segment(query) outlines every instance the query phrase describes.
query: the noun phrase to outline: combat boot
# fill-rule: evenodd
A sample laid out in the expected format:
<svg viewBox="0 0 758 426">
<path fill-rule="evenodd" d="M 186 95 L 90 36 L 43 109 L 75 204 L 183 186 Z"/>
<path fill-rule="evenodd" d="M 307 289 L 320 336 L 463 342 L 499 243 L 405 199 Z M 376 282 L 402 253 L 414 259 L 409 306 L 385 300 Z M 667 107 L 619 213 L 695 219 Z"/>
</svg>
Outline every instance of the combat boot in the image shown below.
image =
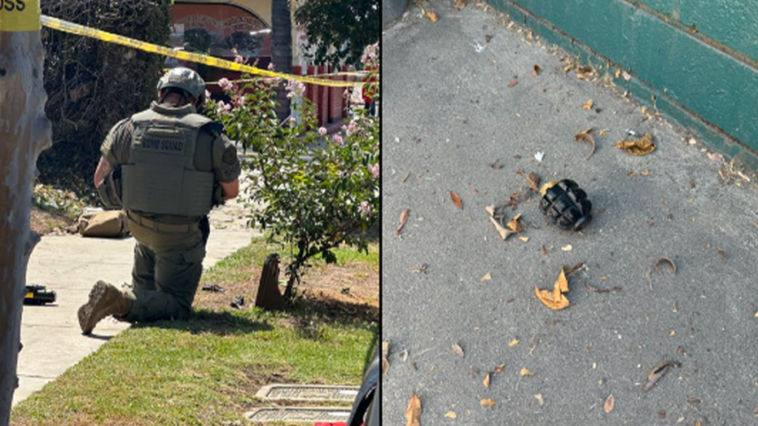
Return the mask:
<svg viewBox="0 0 758 426">
<path fill-rule="evenodd" d="M 90 292 L 88 302 L 81 306 L 78 312 L 78 317 L 81 329 L 84 335 L 89 335 L 99 321 L 110 315 L 117 317 L 122 317 L 127 315 L 131 307 L 131 301 L 123 292 L 113 285 L 99 280 L 93 287 Z"/>
</svg>

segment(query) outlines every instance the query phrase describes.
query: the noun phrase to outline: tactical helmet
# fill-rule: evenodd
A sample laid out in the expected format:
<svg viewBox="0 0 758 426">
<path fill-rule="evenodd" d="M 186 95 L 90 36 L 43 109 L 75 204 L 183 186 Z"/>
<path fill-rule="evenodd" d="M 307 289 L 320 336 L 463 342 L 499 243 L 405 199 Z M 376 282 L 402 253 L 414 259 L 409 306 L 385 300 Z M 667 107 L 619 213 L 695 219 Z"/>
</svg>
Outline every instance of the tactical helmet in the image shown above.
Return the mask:
<svg viewBox="0 0 758 426">
<path fill-rule="evenodd" d="M 542 196 L 539 207 L 542 213 L 551 218 L 560 228 L 566 230 L 571 229 L 578 231 L 588 224 L 592 217 L 591 213 L 592 205 L 588 199 L 586 194 L 574 181 L 567 179 L 559 181 L 554 181 L 544 184 L 540 191 Z"/>
<path fill-rule="evenodd" d="M 200 100 L 199 105 L 202 105 L 205 101 L 205 83 L 201 76 L 195 71 L 185 67 L 177 67 L 168 71 L 159 81 L 157 85 L 159 91 L 169 88 L 177 88 L 185 91 L 195 98 Z"/>
</svg>

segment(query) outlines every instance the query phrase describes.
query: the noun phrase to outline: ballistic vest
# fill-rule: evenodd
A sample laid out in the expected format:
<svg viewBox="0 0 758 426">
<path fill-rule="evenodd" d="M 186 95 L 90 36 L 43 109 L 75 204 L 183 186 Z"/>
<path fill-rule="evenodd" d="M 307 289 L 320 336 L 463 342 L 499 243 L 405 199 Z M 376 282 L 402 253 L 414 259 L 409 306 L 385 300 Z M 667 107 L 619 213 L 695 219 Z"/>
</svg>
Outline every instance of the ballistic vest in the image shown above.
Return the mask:
<svg viewBox="0 0 758 426">
<path fill-rule="evenodd" d="M 122 166 L 123 194 L 123 205 L 125 209 L 151 214 L 161 214 L 187 216 L 203 216 L 208 214 L 212 207 L 212 199 L 214 176 L 212 172 L 198 171 L 193 164 L 198 135 L 201 127 L 213 121 L 199 114 L 189 105 L 177 108 L 168 108 L 153 102 L 150 109 L 131 116 L 134 127 L 129 162 Z"/>
</svg>

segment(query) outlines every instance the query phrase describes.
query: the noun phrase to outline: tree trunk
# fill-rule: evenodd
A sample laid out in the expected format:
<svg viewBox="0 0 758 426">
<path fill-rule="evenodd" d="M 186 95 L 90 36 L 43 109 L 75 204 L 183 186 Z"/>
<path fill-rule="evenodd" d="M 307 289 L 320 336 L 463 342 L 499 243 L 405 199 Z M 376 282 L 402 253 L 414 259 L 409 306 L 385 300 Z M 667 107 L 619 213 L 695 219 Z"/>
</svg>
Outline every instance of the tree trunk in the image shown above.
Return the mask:
<svg viewBox="0 0 758 426">
<path fill-rule="evenodd" d="M 17 371 L 18 353 L 20 349 L 20 332 L 27 264 L 33 248 L 41 238 L 30 230 L 30 217 L 33 182 L 38 155 L 51 145 L 51 128 L 44 111 L 47 96 L 43 84 L 44 49 L 41 42 L 39 27 L 39 2 L 27 1 L 23 10 L 0 11 L 0 249 L 0 337 L 0 426 L 9 424 L 13 395 L 18 384 Z"/>
<path fill-rule="evenodd" d="M 272 60 L 277 71 L 285 73 L 291 73 L 292 67 L 292 29 L 290 0 L 272 0 Z M 277 100 L 280 105 L 276 110 L 277 115 L 280 120 L 287 118 L 290 114 L 290 101 L 282 83 L 277 89 Z"/>
</svg>

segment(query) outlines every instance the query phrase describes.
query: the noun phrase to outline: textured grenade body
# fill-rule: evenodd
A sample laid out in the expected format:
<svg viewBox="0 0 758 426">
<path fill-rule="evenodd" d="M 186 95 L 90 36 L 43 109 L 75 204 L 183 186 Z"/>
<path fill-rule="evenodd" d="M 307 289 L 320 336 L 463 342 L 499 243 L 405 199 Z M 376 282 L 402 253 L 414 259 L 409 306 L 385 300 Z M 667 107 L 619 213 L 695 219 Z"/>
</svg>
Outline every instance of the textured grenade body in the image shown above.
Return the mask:
<svg viewBox="0 0 758 426">
<path fill-rule="evenodd" d="M 571 229 L 578 231 L 588 224 L 591 219 L 591 203 L 587 198 L 586 194 L 573 180 L 565 179 L 560 181 L 546 183 L 541 190 L 542 197 L 540 201 L 540 211 L 549 217 L 562 229 L 567 230 Z"/>
</svg>

